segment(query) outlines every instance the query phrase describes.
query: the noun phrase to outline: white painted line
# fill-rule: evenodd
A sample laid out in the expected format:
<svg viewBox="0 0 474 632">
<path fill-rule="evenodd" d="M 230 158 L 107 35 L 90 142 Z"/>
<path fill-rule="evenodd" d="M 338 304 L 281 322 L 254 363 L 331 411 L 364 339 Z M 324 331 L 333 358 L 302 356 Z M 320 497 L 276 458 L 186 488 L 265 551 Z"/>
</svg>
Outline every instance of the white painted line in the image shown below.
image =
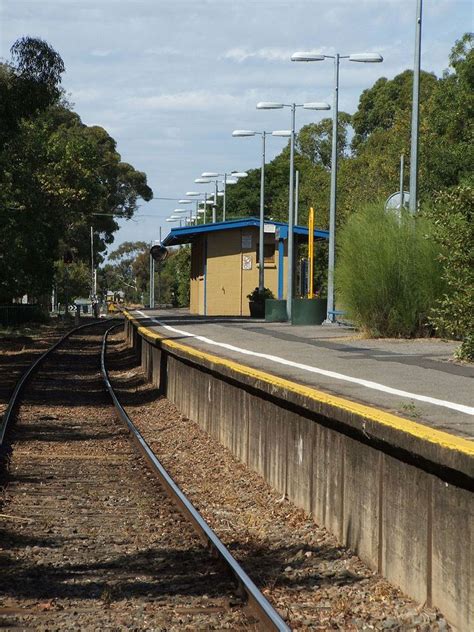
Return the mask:
<svg viewBox="0 0 474 632">
<path fill-rule="evenodd" d="M 389 394 L 424 402 L 458 411 L 470 415 L 474 415 L 474 407 L 464 405 L 398 389 L 368 380 L 362 379 L 296 362 L 277 356 L 253 351 L 234 346 L 226 343 L 218 342 L 203 336 L 197 335 L 187 331 L 175 328 L 155 318 L 152 318 L 140 310 L 136 310 L 137 313 L 166 329 L 172 332 L 190 337 L 210 345 L 219 347 L 239 353 L 268 360 L 283 365 L 330 377 L 339 380 L 354 383 L 369 389 L 381 391 Z"/>
</svg>

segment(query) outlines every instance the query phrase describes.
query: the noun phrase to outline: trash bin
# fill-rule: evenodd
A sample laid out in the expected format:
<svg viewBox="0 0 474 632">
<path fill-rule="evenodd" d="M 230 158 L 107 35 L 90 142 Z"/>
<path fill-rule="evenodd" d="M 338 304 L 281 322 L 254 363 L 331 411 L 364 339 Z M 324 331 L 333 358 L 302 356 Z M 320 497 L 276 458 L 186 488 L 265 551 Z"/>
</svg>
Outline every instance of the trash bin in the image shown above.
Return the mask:
<svg viewBox="0 0 474 632">
<path fill-rule="evenodd" d="M 327 299 L 317 298 L 312 299 L 293 299 L 292 306 L 292 325 L 319 325 L 323 323 L 326 318 L 327 312 Z"/>
<path fill-rule="evenodd" d="M 286 322 L 288 319 L 286 305 L 286 300 L 270 299 L 265 300 L 265 322 Z"/>
</svg>

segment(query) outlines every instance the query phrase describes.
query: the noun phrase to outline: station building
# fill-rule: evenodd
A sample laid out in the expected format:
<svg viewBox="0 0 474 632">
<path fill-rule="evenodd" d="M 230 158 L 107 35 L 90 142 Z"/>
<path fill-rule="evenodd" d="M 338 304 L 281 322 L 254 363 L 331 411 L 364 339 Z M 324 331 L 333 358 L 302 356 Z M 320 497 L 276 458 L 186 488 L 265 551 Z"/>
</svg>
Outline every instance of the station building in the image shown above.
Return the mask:
<svg viewBox="0 0 474 632">
<path fill-rule="evenodd" d="M 191 244 L 190 312 L 200 315 L 250 316 L 248 296 L 258 285 L 259 259 L 259 218 L 248 218 L 215 223 L 173 228 L 163 241 L 163 245 L 168 247 Z M 264 250 L 265 286 L 271 290 L 276 298 L 282 299 L 286 297 L 288 223 L 266 221 L 264 227 Z M 308 242 L 308 228 L 301 226 L 294 226 L 295 244 Z M 328 231 L 314 230 L 314 236 L 316 240 L 328 239 Z"/>
</svg>

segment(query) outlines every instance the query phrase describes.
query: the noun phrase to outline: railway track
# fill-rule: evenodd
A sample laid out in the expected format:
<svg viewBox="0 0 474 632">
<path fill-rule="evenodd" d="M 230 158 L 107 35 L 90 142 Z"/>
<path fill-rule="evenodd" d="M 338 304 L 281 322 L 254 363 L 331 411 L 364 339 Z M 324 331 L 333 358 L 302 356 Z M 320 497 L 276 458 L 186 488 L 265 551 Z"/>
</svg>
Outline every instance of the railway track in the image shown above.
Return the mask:
<svg viewBox="0 0 474 632">
<path fill-rule="evenodd" d="M 1 447 L 9 462 L 0 509 L 0 627 L 11 629 L 142 629 L 153 630 L 188 629 L 289 629 L 165 471 L 120 404 L 107 377 L 105 323 L 95 323 L 73 330 L 31 366 L 31 372 L 18 384 L 0 430 Z M 100 371 L 116 408 L 111 406 Z M 115 409 L 124 423 L 117 425 Z M 156 475 L 163 485 L 156 486 Z"/>
</svg>

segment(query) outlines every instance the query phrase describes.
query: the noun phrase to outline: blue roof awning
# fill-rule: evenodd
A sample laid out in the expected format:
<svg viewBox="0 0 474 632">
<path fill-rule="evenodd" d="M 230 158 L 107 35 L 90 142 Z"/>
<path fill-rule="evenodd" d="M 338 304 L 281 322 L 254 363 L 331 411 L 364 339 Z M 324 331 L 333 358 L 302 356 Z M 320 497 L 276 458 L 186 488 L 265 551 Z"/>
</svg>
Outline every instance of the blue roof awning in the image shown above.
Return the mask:
<svg viewBox="0 0 474 632">
<path fill-rule="evenodd" d="M 192 242 L 197 236 L 219 231 L 252 227 L 258 228 L 260 223 L 258 218 L 254 217 L 232 220 L 207 224 L 200 224 L 192 226 L 180 227 L 173 228 L 161 243 L 165 246 L 173 246 Z M 276 230 L 280 239 L 287 239 L 288 235 L 288 223 L 272 221 L 265 221 L 265 226 L 275 226 Z M 294 226 L 294 232 L 296 236 L 308 237 L 308 228 L 301 226 Z M 317 239 L 329 239 L 329 231 L 314 229 L 314 237 Z"/>
</svg>

